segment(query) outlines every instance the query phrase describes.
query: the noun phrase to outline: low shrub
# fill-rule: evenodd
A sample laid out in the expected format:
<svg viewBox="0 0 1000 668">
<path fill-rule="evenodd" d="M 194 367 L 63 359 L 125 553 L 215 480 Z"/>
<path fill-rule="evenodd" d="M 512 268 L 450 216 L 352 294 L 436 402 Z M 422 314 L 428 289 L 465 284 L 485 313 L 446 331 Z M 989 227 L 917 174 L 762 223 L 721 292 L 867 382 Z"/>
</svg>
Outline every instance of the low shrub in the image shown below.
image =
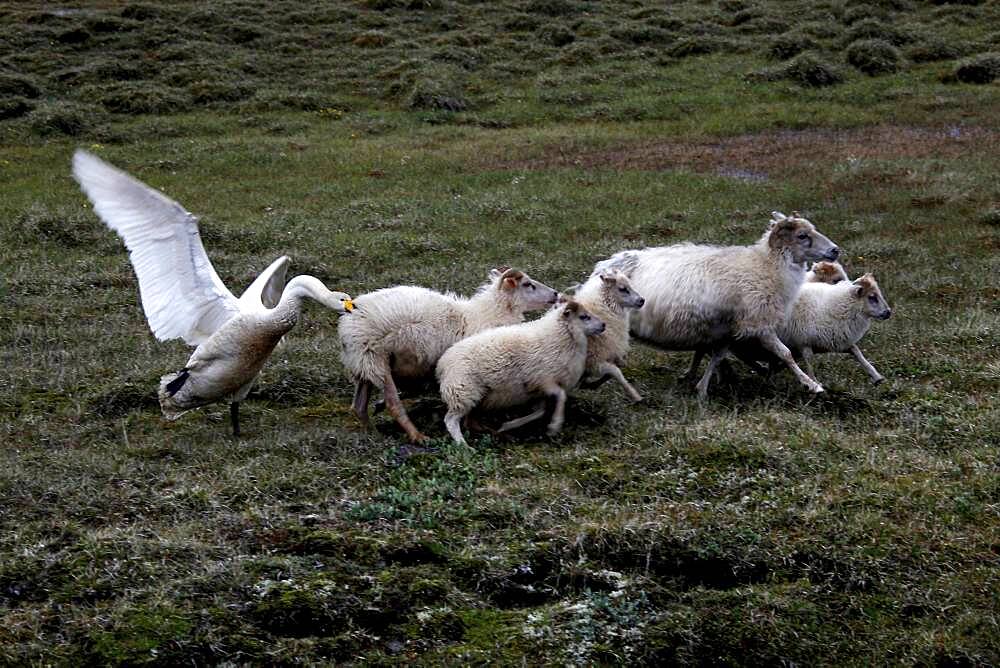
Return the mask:
<svg viewBox="0 0 1000 668">
<path fill-rule="evenodd" d="M 464 80 L 457 68 L 451 67 L 435 67 L 426 69 L 416 76 L 405 101 L 405 105 L 411 109 L 455 111 L 463 111 L 469 108 L 470 104 L 465 93 Z"/>
<path fill-rule="evenodd" d="M 81 89 L 81 96 L 96 101 L 112 113 L 132 115 L 141 114 L 161 114 L 182 112 L 190 108 L 191 104 L 190 96 L 176 89 L 146 82 L 141 83 L 124 82 L 106 86 L 92 85 Z"/>
<path fill-rule="evenodd" d="M 806 87 L 823 87 L 838 84 L 844 82 L 844 75 L 840 68 L 812 52 L 804 52 L 785 64 L 749 74 L 747 78 L 751 81 L 764 81 L 789 80 Z"/>
<path fill-rule="evenodd" d="M 895 46 L 881 39 L 867 39 L 853 42 L 846 50 L 846 59 L 848 63 L 860 71 L 870 76 L 874 76 L 898 71 L 902 67 L 903 59 L 901 53 Z"/>
<path fill-rule="evenodd" d="M 106 120 L 104 113 L 98 109 L 88 106 L 70 102 L 54 102 L 40 105 L 30 113 L 27 119 L 29 125 L 34 133 L 43 136 L 63 135 L 70 136 L 79 136 L 91 129 L 98 123 Z"/>
<path fill-rule="evenodd" d="M 900 46 L 912 42 L 915 38 L 909 31 L 891 26 L 875 19 L 865 19 L 851 26 L 845 36 L 845 41 L 849 43 L 867 39 L 876 39 L 885 41 L 895 46 Z"/>
<path fill-rule="evenodd" d="M 561 48 L 575 41 L 576 37 L 574 33 L 566 27 L 557 25 L 547 25 L 538 30 L 537 35 L 540 40 L 553 46 Z"/>
<path fill-rule="evenodd" d="M 967 49 L 963 46 L 953 42 L 938 38 L 931 38 L 923 42 L 910 46 L 905 52 L 906 58 L 915 63 L 934 62 L 959 58 L 966 54 Z"/>
<path fill-rule="evenodd" d="M 954 70 L 954 75 L 957 80 L 965 83 L 982 84 L 990 83 L 1000 77 L 1000 53 L 994 52 L 979 55 L 959 63 Z"/>
<path fill-rule="evenodd" d="M 41 90 L 37 84 L 31 79 L 24 76 L 12 74 L 0 74 L 0 97 L 14 96 L 26 98 L 36 98 L 40 96 Z"/>
<path fill-rule="evenodd" d="M 25 115 L 31 111 L 34 107 L 33 103 L 24 97 L 16 96 L 4 96 L 0 98 L 0 120 L 20 117 Z"/>
<path fill-rule="evenodd" d="M 808 51 L 817 50 L 819 46 L 818 42 L 809 35 L 799 31 L 790 31 L 781 35 L 772 42 L 768 48 L 768 52 L 771 57 L 780 60 L 787 60 L 803 52 Z"/>
</svg>

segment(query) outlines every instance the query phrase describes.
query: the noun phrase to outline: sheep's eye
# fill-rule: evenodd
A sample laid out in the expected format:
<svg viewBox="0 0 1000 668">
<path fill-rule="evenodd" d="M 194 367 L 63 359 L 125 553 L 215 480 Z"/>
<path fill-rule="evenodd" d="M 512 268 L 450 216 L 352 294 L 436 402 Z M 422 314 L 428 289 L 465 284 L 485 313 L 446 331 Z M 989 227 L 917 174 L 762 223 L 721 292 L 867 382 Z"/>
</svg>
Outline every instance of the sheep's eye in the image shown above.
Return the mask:
<svg viewBox="0 0 1000 668">
<path fill-rule="evenodd" d="M 627 294 L 629 291 L 630 290 L 626 287 L 621 287 L 618 289 L 622 292 Z"/>
<path fill-rule="evenodd" d="M 873 304 L 876 304 L 878 301 L 877 297 L 875 295 L 871 295 L 868 297 L 869 301 Z"/>
<path fill-rule="evenodd" d="M 590 316 L 585 314 L 580 316 L 580 319 L 584 321 L 590 320 Z"/>
<path fill-rule="evenodd" d="M 798 239 L 803 240 L 808 239 L 809 235 L 806 233 L 801 233 L 798 235 Z"/>
<path fill-rule="evenodd" d="M 525 283 L 525 287 L 529 289 L 533 290 L 535 289 L 535 285 L 531 283 Z"/>
</svg>

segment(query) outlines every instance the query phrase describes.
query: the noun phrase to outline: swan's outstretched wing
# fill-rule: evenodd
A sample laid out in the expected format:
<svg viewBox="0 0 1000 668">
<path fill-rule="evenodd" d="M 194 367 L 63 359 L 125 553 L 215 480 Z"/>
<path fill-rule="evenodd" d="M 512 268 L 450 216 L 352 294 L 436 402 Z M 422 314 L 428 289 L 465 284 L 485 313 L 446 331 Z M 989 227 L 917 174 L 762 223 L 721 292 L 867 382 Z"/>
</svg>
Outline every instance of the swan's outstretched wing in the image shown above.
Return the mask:
<svg viewBox="0 0 1000 668">
<path fill-rule="evenodd" d="M 280 300 L 285 285 L 287 270 L 290 260 L 289 256 L 282 256 L 271 263 L 251 284 L 239 298 L 239 304 L 242 311 L 258 310 L 262 307 L 269 309 L 274 308 Z"/>
<path fill-rule="evenodd" d="M 130 253 L 130 258 L 139 282 L 141 300 L 150 328 L 159 340 L 181 338 L 190 345 L 199 345 L 240 310 L 238 301 L 219 279 L 206 254 L 198 231 L 197 218 L 171 199 L 85 151 L 77 149 L 73 159 L 73 174 L 93 204 L 95 211 L 104 222 L 121 236 Z"/>
</svg>

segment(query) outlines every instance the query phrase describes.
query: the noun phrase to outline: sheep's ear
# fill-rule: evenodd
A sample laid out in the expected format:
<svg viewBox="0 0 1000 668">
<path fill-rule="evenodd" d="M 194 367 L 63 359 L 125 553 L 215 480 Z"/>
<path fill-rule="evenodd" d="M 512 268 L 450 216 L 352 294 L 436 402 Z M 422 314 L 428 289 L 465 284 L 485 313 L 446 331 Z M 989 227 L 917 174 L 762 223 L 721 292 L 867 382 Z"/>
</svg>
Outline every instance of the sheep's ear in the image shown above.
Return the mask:
<svg viewBox="0 0 1000 668">
<path fill-rule="evenodd" d="M 852 293 L 856 298 L 860 298 L 864 295 L 865 291 L 865 285 L 860 285 L 855 282 L 852 286 Z"/>
<path fill-rule="evenodd" d="M 772 227 L 768 243 L 770 247 L 776 248 L 792 240 L 792 236 L 799 225 L 792 219 L 786 218 L 780 221 L 772 221 Z"/>
<path fill-rule="evenodd" d="M 578 312 L 579 308 L 578 302 L 571 300 L 567 300 L 564 309 L 563 313 L 563 317 L 568 318 L 574 315 Z"/>
<path fill-rule="evenodd" d="M 771 223 L 779 223 L 784 221 L 787 217 L 783 213 L 776 211 L 772 211 L 771 217 Z"/>
<path fill-rule="evenodd" d="M 815 272 L 819 270 L 820 266 L 820 262 L 813 262 L 809 270 Z"/>
<path fill-rule="evenodd" d="M 617 281 L 617 270 L 612 269 L 608 270 L 602 270 L 599 276 L 604 282 L 608 283 L 612 283 Z"/>
<path fill-rule="evenodd" d="M 556 303 L 559 304 L 564 304 L 569 302 L 570 301 L 569 297 L 565 294 L 564 293 L 560 293 L 557 295 L 557 299 Z"/>
<path fill-rule="evenodd" d="M 490 270 L 489 274 L 490 280 L 495 280 L 499 278 L 509 271 L 511 267 L 504 265 L 502 265 L 497 267 Z"/>
</svg>

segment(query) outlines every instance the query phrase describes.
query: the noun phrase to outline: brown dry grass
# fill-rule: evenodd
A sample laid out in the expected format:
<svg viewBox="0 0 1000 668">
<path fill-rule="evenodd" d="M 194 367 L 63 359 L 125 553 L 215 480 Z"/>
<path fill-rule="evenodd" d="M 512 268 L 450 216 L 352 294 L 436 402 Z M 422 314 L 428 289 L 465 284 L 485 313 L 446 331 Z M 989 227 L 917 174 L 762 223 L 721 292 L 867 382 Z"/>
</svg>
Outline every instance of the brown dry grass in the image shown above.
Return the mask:
<svg viewBox="0 0 1000 668">
<path fill-rule="evenodd" d="M 815 165 L 827 167 L 849 160 L 881 160 L 951 158 L 974 155 L 996 155 L 1000 144 L 1000 131 L 978 127 L 923 128 L 889 125 L 846 130 L 820 129 L 770 131 L 727 138 L 690 141 L 676 140 L 623 142 L 610 148 L 573 150 L 557 145 L 547 147 L 542 155 L 483 164 L 488 169 L 535 170 L 555 167 L 604 168 L 658 171 L 684 169 L 704 173 L 718 173 L 751 180 L 778 178 L 792 178 L 803 169 Z"/>
</svg>

